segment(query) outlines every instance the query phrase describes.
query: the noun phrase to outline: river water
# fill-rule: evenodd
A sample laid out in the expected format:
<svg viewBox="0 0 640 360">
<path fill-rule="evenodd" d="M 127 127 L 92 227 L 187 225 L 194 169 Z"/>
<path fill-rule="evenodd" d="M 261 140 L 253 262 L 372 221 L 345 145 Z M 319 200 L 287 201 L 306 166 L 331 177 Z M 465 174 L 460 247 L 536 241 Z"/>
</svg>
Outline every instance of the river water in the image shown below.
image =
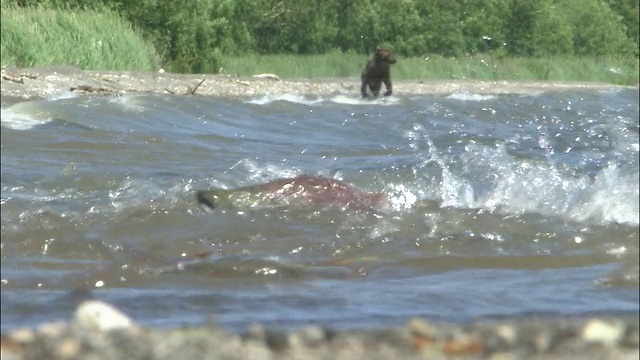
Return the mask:
<svg viewBox="0 0 640 360">
<path fill-rule="evenodd" d="M 2 331 L 69 318 L 79 301 L 90 297 L 110 302 L 144 326 L 163 327 L 202 323 L 211 317 L 230 330 L 238 332 L 254 321 L 286 329 L 313 323 L 337 328 L 372 327 L 400 324 L 415 316 L 454 322 L 493 317 L 639 311 L 639 94 L 637 88 L 514 95 L 485 95 L 465 93 L 395 97 L 365 101 L 353 96 L 308 97 L 289 94 L 237 99 L 190 96 L 131 95 L 109 98 L 63 96 L 2 106 L 1 169 Z M 230 189 L 303 174 L 334 177 L 365 191 L 384 192 L 389 201 L 381 211 L 371 211 L 316 204 L 211 210 L 195 202 L 194 191 L 215 188 Z"/>
</svg>

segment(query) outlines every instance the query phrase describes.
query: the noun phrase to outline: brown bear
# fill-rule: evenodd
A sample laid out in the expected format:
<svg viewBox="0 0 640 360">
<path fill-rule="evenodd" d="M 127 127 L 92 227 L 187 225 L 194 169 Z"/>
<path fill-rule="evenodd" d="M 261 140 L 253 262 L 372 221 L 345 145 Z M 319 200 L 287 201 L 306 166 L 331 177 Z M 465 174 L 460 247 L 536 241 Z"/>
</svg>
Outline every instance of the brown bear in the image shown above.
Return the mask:
<svg viewBox="0 0 640 360">
<path fill-rule="evenodd" d="M 363 98 L 367 98 L 367 85 L 370 89 L 374 96 L 378 97 L 381 87 L 381 83 L 384 82 L 387 91 L 383 95 L 388 96 L 392 94 L 392 85 L 390 75 L 390 65 L 395 63 L 396 61 L 391 52 L 391 51 L 385 48 L 377 48 L 373 59 L 368 61 L 361 75 L 361 79 L 362 83 L 361 87 L 361 91 Z"/>
</svg>

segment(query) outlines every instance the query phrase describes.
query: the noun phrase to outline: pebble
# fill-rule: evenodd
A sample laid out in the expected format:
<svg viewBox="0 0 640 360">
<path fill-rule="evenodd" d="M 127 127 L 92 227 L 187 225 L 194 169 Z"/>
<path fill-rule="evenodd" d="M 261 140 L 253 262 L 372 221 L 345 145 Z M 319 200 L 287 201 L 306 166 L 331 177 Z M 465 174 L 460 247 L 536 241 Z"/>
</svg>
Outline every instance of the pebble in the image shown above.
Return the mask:
<svg viewBox="0 0 640 360">
<path fill-rule="evenodd" d="M 548 332 L 541 332 L 537 334 L 536 334 L 532 340 L 535 347 L 538 352 L 542 353 L 547 352 L 550 348 L 552 344 L 552 336 L 553 335 Z"/>
<path fill-rule="evenodd" d="M 200 327 L 187 327 L 170 330 L 137 328 L 127 316 L 106 303 L 90 300 L 79 305 L 71 324 L 61 322 L 42 325 L 36 329 L 18 329 L 2 337 L 2 360 L 25 359 L 128 359 L 173 360 L 179 358 L 199 359 L 204 358 L 268 360 L 327 359 L 405 359 L 409 360 L 428 359 L 491 359 L 495 360 L 528 359 L 548 360 L 553 359 L 575 360 L 580 359 L 638 359 L 638 318 L 634 315 L 614 316 L 586 319 L 552 319 L 542 322 L 531 319 L 514 319 L 482 324 L 438 324 L 415 318 L 404 326 L 382 329 L 336 330 L 310 325 L 291 332 L 268 328 L 260 324 L 252 324 L 242 336 L 228 332 L 213 323 L 206 323 Z M 122 328 L 136 331 L 108 331 Z"/>
<path fill-rule="evenodd" d="M 510 345 L 516 342 L 517 338 L 517 333 L 513 326 L 512 326 L 504 324 L 502 325 L 498 325 L 496 329 L 496 333 L 499 337 L 501 339 Z"/>
<path fill-rule="evenodd" d="M 499 353 L 495 353 L 489 358 L 492 360 L 515 360 L 520 358 L 515 354 L 510 353 L 506 352 L 497 352 Z"/>
<path fill-rule="evenodd" d="M 47 336 L 55 336 L 55 335 L 60 333 L 66 328 L 66 324 L 64 322 L 58 321 L 60 322 L 48 323 L 38 326 L 37 331 L 38 335 Z"/>
<path fill-rule="evenodd" d="M 6 339 L 3 337 L 0 342 L 0 359 L 5 360 L 13 360 L 20 359 L 22 354 L 22 349 L 21 345 L 16 341 L 12 339 Z"/>
<path fill-rule="evenodd" d="M 56 349 L 56 353 L 59 359 L 73 359 L 77 358 L 80 352 L 81 348 L 81 344 L 75 339 L 69 338 L 65 338 L 67 339 L 62 340 Z"/>
<path fill-rule="evenodd" d="M 582 338 L 587 341 L 599 343 L 607 345 L 614 345 L 618 343 L 624 334 L 623 324 L 606 322 L 598 319 L 592 319 L 585 324 L 582 330 Z"/>
<path fill-rule="evenodd" d="M 408 327 L 412 335 L 432 339 L 436 338 L 437 331 L 434 326 L 430 324 L 422 319 L 418 318 L 411 319 L 408 324 Z"/>
<path fill-rule="evenodd" d="M 485 346 L 483 342 L 473 336 L 469 335 L 465 335 L 459 336 L 457 338 L 445 341 L 444 346 L 444 350 L 446 354 L 453 356 L 462 356 L 477 355 L 481 353 L 485 350 Z"/>
<path fill-rule="evenodd" d="M 262 341 L 265 339 L 266 335 L 266 330 L 262 324 L 257 323 L 253 323 L 248 326 L 248 327 L 243 337 L 246 339 L 254 340 L 258 341 Z"/>
<path fill-rule="evenodd" d="M 10 339 L 18 343 L 25 343 L 33 341 L 35 338 L 35 334 L 31 329 L 25 328 L 21 328 L 14 331 L 9 335 Z"/>
<path fill-rule="evenodd" d="M 624 346 L 637 349 L 640 348 L 640 333 L 638 328 L 634 328 L 636 329 L 628 329 L 626 334 L 620 343 Z"/>
<path fill-rule="evenodd" d="M 278 330 L 268 330 L 265 335 L 265 341 L 268 347 L 274 351 L 278 352 L 284 350 L 288 348 L 290 344 L 289 338 L 286 333 Z"/>
<path fill-rule="evenodd" d="M 90 300 L 84 302 L 79 305 L 75 313 L 73 321 L 74 325 L 81 329 L 90 330 L 95 330 L 108 331 L 116 329 L 122 329 L 131 328 L 133 324 L 130 318 L 117 309 L 106 303 L 95 300 Z"/>
<path fill-rule="evenodd" d="M 326 333 L 324 329 L 318 326 L 306 326 L 301 329 L 298 334 L 303 344 L 307 346 L 319 346 L 326 338 Z"/>
</svg>

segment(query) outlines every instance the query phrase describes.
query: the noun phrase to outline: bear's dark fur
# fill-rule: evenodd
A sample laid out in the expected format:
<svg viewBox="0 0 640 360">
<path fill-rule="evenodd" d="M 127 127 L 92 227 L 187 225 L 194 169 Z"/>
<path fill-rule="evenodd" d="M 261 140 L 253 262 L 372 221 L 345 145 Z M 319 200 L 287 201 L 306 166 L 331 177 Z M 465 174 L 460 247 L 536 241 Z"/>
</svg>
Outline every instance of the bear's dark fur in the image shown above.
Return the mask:
<svg viewBox="0 0 640 360">
<path fill-rule="evenodd" d="M 373 59 L 369 60 L 361 75 L 361 82 L 362 80 L 361 90 L 362 96 L 366 98 L 368 96 L 367 91 L 367 86 L 369 87 L 373 95 L 377 97 L 380 91 L 382 82 L 384 82 L 387 91 L 383 95 L 388 96 L 392 94 L 392 85 L 390 75 L 390 65 L 395 63 L 396 61 L 391 52 L 391 51 L 385 48 L 377 48 Z"/>
</svg>

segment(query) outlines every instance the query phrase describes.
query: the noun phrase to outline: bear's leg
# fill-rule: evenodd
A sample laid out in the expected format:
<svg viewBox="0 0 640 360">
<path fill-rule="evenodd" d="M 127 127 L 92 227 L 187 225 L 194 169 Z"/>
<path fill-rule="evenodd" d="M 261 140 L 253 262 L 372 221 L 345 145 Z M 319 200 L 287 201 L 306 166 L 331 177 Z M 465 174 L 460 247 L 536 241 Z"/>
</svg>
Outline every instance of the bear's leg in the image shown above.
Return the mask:
<svg viewBox="0 0 640 360">
<path fill-rule="evenodd" d="M 367 82 L 363 80 L 362 82 L 361 89 L 361 93 L 363 98 L 367 98 L 368 97 L 367 92 L 367 86 L 368 86 Z"/>
<path fill-rule="evenodd" d="M 376 97 L 379 95 L 381 87 L 381 82 L 375 82 L 377 83 L 372 83 L 370 84 L 371 90 L 373 94 L 374 97 Z"/>
<path fill-rule="evenodd" d="M 390 96 L 392 93 L 392 85 L 391 81 L 389 77 L 388 77 L 384 80 L 385 86 L 387 90 L 384 94 L 384 96 Z"/>
</svg>

